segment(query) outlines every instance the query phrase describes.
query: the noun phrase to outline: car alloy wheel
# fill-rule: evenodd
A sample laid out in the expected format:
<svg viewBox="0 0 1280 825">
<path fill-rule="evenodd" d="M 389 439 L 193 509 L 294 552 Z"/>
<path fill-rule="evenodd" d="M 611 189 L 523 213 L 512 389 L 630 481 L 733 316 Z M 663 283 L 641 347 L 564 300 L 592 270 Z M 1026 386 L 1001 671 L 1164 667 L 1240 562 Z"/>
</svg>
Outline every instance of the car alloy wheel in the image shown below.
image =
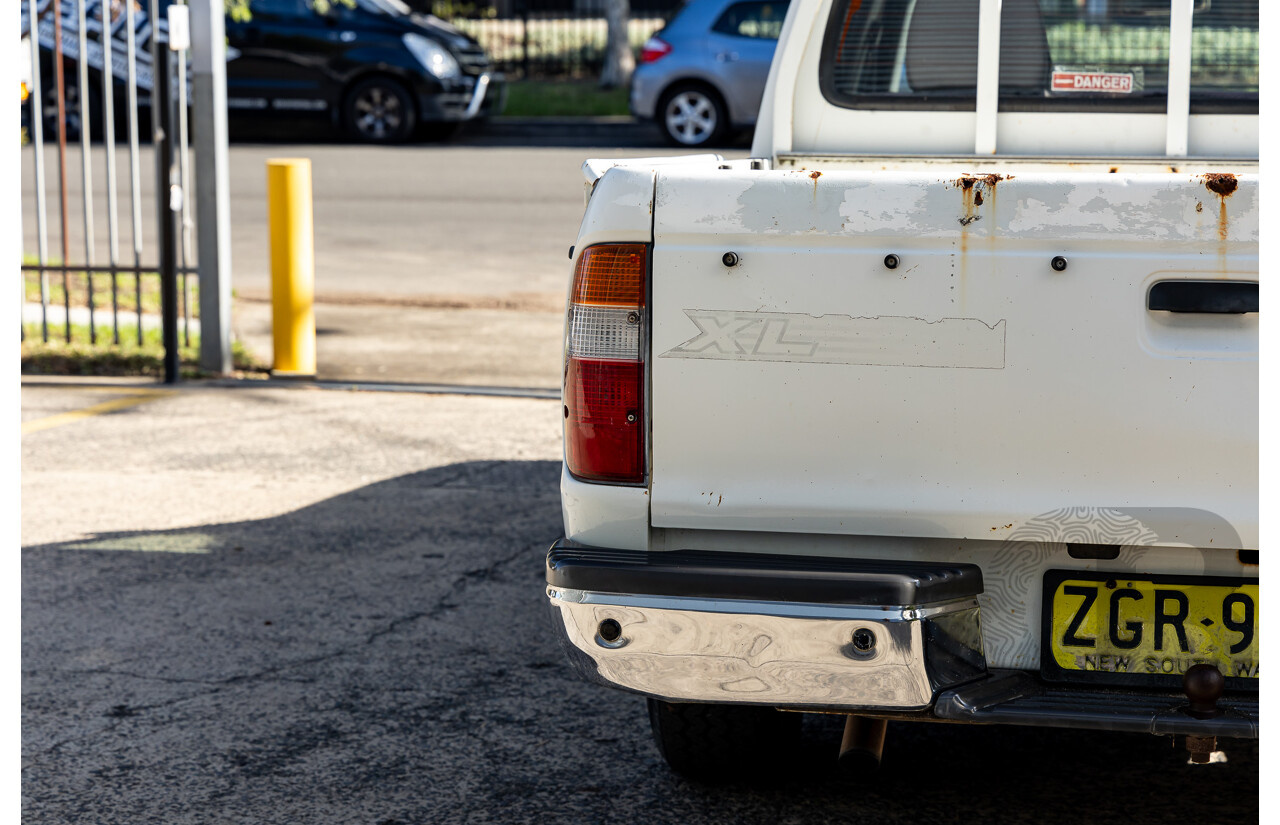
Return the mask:
<svg viewBox="0 0 1280 825">
<path fill-rule="evenodd" d="M 354 137 L 364 142 L 385 143 L 401 141 L 408 137 L 414 126 L 415 114 L 407 93 L 394 82 L 381 79 L 373 79 L 360 84 L 352 92 L 348 100 L 346 111 L 347 124 Z"/>
<path fill-rule="evenodd" d="M 719 103 L 706 92 L 697 88 L 679 90 L 668 98 L 663 108 L 663 123 L 668 136 L 676 143 L 691 146 L 701 145 L 712 141 L 720 132 L 723 126 L 723 116 Z"/>
<path fill-rule="evenodd" d="M 384 140 L 399 130 L 403 121 L 403 108 L 398 97 L 378 85 L 364 91 L 356 100 L 354 105 L 357 117 L 355 121 L 357 129 L 365 136 L 374 140 Z"/>
</svg>

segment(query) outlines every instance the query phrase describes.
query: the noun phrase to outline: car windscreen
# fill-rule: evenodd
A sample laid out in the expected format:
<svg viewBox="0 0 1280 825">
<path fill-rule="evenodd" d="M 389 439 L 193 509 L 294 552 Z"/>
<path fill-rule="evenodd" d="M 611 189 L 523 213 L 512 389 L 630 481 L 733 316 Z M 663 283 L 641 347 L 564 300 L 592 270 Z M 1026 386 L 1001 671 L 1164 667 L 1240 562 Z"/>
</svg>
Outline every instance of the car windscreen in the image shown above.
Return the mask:
<svg viewBox="0 0 1280 825">
<path fill-rule="evenodd" d="M 366 11 L 395 17 L 408 15 L 412 14 L 412 9 L 400 0 L 356 0 L 356 5 Z"/>
<path fill-rule="evenodd" d="M 1005 0 L 1001 5 L 999 92 L 1002 111 L 1164 111 L 1167 103 L 1171 5 L 1165 0 Z M 835 104 L 853 108 L 973 109 L 977 85 L 979 0 L 835 0 L 826 32 L 820 73 L 824 95 Z M 1258 0 L 1195 0 L 1192 28 L 1192 112 L 1217 111 L 1257 112 L 1259 70 Z"/>
</svg>

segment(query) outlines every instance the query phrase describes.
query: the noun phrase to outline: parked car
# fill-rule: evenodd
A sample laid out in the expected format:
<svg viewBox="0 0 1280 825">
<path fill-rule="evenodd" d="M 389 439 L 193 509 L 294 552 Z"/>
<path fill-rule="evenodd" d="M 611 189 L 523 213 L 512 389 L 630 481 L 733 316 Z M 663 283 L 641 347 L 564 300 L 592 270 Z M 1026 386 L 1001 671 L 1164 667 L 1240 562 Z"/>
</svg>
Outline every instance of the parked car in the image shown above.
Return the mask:
<svg viewBox="0 0 1280 825">
<path fill-rule="evenodd" d="M 698 146 L 714 144 L 727 138 L 733 130 L 755 125 L 772 59 L 788 6 L 788 0 L 691 0 L 666 27 L 649 39 L 642 48 L 640 63 L 633 75 L 630 96 L 630 108 L 635 117 L 655 121 L 667 139 L 676 146 Z"/>
<path fill-rule="evenodd" d="M 228 108 L 239 119 L 287 118 L 290 123 L 314 122 L 339 127 L 358 140 L 383 144 L 403 140 L 424 129 L 445 136 L 467 121 L 499 113 L 505 103 L 506 87 L 503 75 L 492 70 L 491 60 L 475 40 L 436 16 L 416 14 L 399 0 L 354 0 L 354 8 L 334 2 L 325 14 L 318 13 L 310 0 L 250 0 L 251 20 L 226 19 Z M 57 134 L 56 91 L 53 79 L 54 20 L 51 0 L 37 0 L 42 98 L 46 134 Z M 79 17 L 74 3 L 61 3 L 64 50 L 67 133 L 78 137 L 81 118 L 75 48 Z M 134 16 L 139 114 L 144 130 L 149 129 L 151 75 L 148 9 L 138 7 Z M 101 73 L 103 68 L 100 25 L 88 26 L 89 83 L 86 98 L 95 137 L 102 133 Z M 115 12 L 111 34 L 115 59 L 117 131 L 124 128 L 126 18 L 122 9 Z M 102 19 L 99 0 L 88 0 L 85 14 L 91 22 Z M 22 28 L 29 33 L 28 5 L 24 2 Z M 168 28 L 162 16 L 160 32 Z"/>
<path fill-rule="evenodd" d="M 506 92 L 503 75 L 493 71 L 488 56 L 474 39 L 437 17 L 414 13 L 400 0 L 356 0 L 353 8 L 335 2 L 324 15 L 316 12 L 308 0 L 251 0 L 252 20 L 240 22 L 227 18 L 228 55 L 227 74 L 228 108 L 236 115 L 324 117 L 359 141 L 389 144 L 407 139 L 421 126 L 440 135 L 449 134 L 465 122 L 501 112 Z"/>
</svg>

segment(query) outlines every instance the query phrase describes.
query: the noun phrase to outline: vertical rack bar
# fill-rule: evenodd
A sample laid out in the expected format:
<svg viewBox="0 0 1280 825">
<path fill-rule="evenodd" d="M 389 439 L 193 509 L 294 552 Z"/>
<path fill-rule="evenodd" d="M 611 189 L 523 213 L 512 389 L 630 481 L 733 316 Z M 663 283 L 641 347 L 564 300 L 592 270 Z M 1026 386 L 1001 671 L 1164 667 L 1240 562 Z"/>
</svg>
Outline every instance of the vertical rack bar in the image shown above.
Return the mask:
<svg viewBox="0 0 1280 825">
<path fill-rule="evenodd" d="M 997 130 L 999 87 L 1001 16 L 1002 0 L 980 0 L 979 20 L 977 82 L 975 108 L 974 155 L 993 155 L 997 149 Z"/>
<path fill-rule="evenodd" d="M 41 68 L 37 0 L 28 0 L 32 77 L 31 114 L 32 126 L 32 143 L 34 151 L 34 176 L 36 192 L 37 259 L 41 306 L 41 334 L 43 342 L 48 343 L 48 280 L 45 268 L 48 256 L 47 223 L 45 189 L 44 149 Z M 24 305 L 25 301 L 25 279 L 24 275 Z"/>
<path fill-rule="evenodd" d="M 1188 147 L 1192 34 L 1193 0 L 1172 0 L 1167 103 L 1166 155 L 1170 157 L 1187 157 Z"/>
<path fill-rule="evenodd" d="M 64 57 L 62 45 L 63 34 L 61 0 L 53 0 L 54 6 L 55 40 L 55 54 L 54 58 L 58 127 L 59 193 L 59 206 L 61 237 L 61 269 L 63 290 L 65 342 L 70 343 L 71 339 L 68 262 L 69 258 L 69 239 L 67 229 L 66 141 L 66 119 Z"/>
<path fill-rule="evenodd" d="M 102 14 L 103 78 L 103 114 L 104 124 L 103 141 L 106 158 L 106 185 L 107 189 L 109 257 L 112 311 L 112 338 L 115 345 L 120 343 L 118 316 L 118 279 L 117 270 L 119 263 L 117 184 L 115 156 L 114 99 L 114 40 L 112 33 L 111 0 L 102 0 L 101 5 Z"/>
<path fill-rule="evenodd" d="M 89 327 L 90 343 L 96 343 L 95 308 L 92 267 L 94 263 L 94 236 L 92 166 L 90 149 L 91 137 L 91 117 L 88 50 L 86 0 L 76 0 L 78 31 L 78 72 L 77 91 L 80 120 L 80 139 L 82 175 L 82 199 L 85 240 L 85 272 L 88 296 Z"/>
<path fill-rule="evenodd" d="M 177 64 L 177 129 L 179 172 L 179 188 L 183 196 L 179 212 L 179 232 L 178 239 L 180 254 L 178 259 L 180 267 L 183 345 L 190 348 L 190 287 L 187 273 L 189 252 L 191 244 L 189 203 L 190 199 L 189 149 L 187 106 L 187 48 L 175 51 Z"/>
<path fill-rule="evenodd" d="M 143 323 L 141 258 L 142 254 L 140 173 L 137 80 L 136 20 L 133 2 L 126 1 L 126 54 L 129 136 L 131 220 L 134 270 L 135 302 L 137 321 L 136 337 L 138 346 L 143 345 Z M 154 75 L 153 71 L 153 109 L 154 113 Z M 154 36 L 154 24 L 152 30 Z"/>
</svg>

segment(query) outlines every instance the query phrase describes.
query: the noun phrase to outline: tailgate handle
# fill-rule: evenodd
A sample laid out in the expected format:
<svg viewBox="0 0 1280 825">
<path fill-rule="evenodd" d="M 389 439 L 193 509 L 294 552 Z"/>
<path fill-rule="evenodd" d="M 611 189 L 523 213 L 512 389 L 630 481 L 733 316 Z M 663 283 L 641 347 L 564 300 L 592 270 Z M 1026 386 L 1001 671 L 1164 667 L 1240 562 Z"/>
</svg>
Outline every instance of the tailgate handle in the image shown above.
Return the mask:
<svg viewBox="0 0 1280 825">
<path fill-rule="evenodd" d="M 1148 292 L 1148 310 L 1184 313 L 1238 314 L 1259 312 L 1259 296 L 1258 283 L 1251 281 L 1209 281 L 1170 280 L 1155 283 Z"/>
</svg>

